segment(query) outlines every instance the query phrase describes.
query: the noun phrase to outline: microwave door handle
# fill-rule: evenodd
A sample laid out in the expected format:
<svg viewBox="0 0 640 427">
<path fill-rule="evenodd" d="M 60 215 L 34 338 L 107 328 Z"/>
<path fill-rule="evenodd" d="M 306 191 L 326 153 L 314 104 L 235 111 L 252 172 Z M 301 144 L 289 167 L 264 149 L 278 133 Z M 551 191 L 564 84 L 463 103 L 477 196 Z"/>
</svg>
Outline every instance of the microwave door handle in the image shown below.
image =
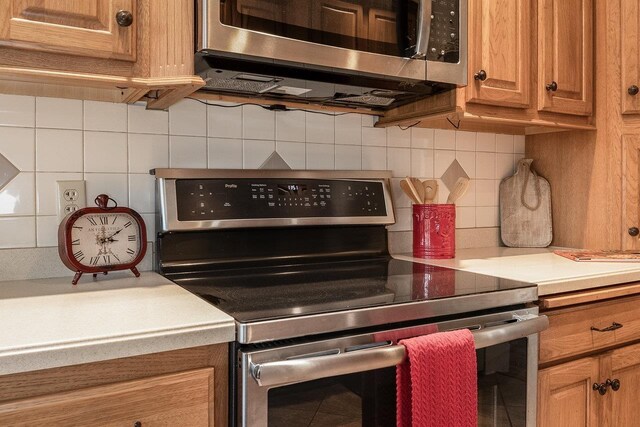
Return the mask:
<svg viewBox="0 0 640 427">
<path fill-rule="evenodd" d="M 345 375 L 358 372 L 392 367 L 403 362 L 406 356 L 406 351 L 404 345 L 391 345 L 368 350 L 361 350 L 333 355 L 287 360 L 257 364 L 251 363 L 250 372 L 259 386 L 271 387 L 310 381 L 323 378 Z M 487 328 L 472 332 L 476 349 L 480 349 L 526 337 L 537 333 L 547 328 L 549 323 L 547 316 L 541 315 L 501 326 Z"/>
<path fill-rule="evenodd" d="M 416 42 L 416 51 L 412 58 L 415 59 L 424 59 L 427 54 L 428 45 L 429 41 L 431 24 L 432 0 L 419 0 L 418 13 L 417 39 Z"/>
</svg>

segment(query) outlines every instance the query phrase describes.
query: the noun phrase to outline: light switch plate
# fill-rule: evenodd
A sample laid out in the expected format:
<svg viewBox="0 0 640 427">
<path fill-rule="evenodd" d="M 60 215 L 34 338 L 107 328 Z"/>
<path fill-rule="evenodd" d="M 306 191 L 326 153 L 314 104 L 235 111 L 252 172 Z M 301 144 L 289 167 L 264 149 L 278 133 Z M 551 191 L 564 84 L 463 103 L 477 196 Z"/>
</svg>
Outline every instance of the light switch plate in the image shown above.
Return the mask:
<svg viewBox="0 0 640 427">
<path fill-rule="evenodd" d="M 0 190 L 1 190 L 18 175 L 20 171 L 5 157 L 0 153 Z"/>
</svg>

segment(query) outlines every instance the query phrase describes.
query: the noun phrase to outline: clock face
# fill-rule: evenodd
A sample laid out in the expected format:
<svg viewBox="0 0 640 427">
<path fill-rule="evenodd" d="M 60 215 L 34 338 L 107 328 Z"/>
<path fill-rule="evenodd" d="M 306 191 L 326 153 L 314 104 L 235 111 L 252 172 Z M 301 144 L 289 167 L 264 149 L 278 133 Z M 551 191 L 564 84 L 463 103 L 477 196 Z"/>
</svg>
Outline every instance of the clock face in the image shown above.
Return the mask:
<svg viewBox="0 0 640 427">
<path fill-rule="evenodd" d="M 90 267 L 112 266 L 132 263 L 141 252 L 140 229 L 134 217 L 125 213 L 107 213 L 89 214 L 81 216 L 73 223 L 71 231 L 71 255 L 80 264 Z"/>
</svg>

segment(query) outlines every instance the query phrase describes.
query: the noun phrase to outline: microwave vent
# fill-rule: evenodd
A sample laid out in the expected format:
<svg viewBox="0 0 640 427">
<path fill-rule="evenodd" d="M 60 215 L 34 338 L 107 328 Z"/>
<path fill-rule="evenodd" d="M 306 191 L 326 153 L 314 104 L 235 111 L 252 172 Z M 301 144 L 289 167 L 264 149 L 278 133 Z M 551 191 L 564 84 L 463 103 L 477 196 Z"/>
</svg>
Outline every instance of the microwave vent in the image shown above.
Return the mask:
<svg viewBox="0 0 640 427">
<path fill-rule="evenodd" d="M 229 78 L 215 79 L 211 78 L 206 80 L 206 88 L 214 90 L 231 91 L 236 91 L 261 94 L 268 92 L 279 87 L 279 86 L 273 79 L 268 82 L 233 78 Z"/>
<path fill-rule="evenodd" d="M 354 103 L 366 105 L 371 106 L 375 106 L 386 107 L 391 105 L 396 99 L 392 97 L 385 97 L 368 94 L 363 95 L 350 95 L 338 97 L 335 98 L 335 102 L 344 103 Z"/>
</svg>

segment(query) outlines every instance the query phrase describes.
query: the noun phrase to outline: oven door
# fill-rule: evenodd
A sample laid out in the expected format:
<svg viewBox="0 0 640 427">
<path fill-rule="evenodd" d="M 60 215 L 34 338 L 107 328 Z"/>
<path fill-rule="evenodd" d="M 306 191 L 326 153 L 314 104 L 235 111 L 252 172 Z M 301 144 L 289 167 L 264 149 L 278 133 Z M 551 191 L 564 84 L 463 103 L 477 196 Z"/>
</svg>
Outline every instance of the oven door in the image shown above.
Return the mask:
<svg viewBox="0 0 640 427">
<path fill-rule="evenodd" d="M 535 426 L 538 338 L 537 334 L 548 326 L 548 318 L 537 315 L 537 308 L 532 308 L 484 316 L 411 327 L 263 350 L 239 352 L 240 370 L 238 377 L 237 417 L 239 425 L 255 427 L 300 426 L 396 426 L 396 411 L 395 368 L 405 357 L 404 347 L 395 343 L 399 339 L 441 331 L 468 328 L 473 332 L 477 353 L 479 426 Z"/>
<path fill-rule="evenodd" d="M 428 80 L 454 84 L 466 84 L 466 27 L 467 7 L 466 0 L 366 0 L 201 0 L 198 50 L 220 54 L 245 55 L 271 62 L 275 60 L 345 71 L 353 71 L 372 75 L 420 81 Z"/>
</svg>

